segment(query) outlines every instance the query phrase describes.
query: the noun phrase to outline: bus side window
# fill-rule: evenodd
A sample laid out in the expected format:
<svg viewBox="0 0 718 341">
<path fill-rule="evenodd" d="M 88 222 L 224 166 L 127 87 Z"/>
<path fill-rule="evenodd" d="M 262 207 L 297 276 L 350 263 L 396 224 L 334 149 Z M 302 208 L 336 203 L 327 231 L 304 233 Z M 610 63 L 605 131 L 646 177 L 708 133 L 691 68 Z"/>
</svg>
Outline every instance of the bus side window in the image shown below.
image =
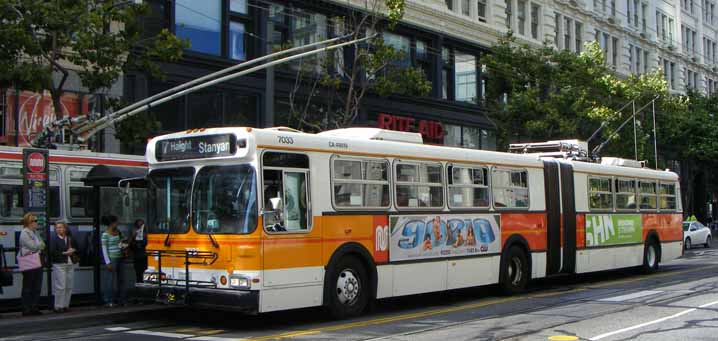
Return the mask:
<svg viewBox="0 0 718 341">
<path fill-rule="evenodd" d="M 307 156 L 303 154 L 270 152 L 266 152 L 263 156 L 263 181 L 262 185 L 263 201 L 263 223 L 266 230 L 271 232 L 304 231 L 308 230 L 311 223 L 311 218 L 309 210 L 308 181 L 308 175 L 309 161 Z"/>
</svg>

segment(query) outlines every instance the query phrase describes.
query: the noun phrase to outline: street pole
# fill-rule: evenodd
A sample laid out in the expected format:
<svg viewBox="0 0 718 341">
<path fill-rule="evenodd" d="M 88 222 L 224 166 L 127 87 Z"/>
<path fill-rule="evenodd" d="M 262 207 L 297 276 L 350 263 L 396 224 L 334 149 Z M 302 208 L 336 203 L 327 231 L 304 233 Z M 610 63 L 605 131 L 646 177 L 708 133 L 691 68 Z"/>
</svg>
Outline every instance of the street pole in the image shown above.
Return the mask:
<svg viewBox="0 0 718 341">
<path fill-rule="evenodd" d="M 657 146 L 657 134 L 656 121 L 655 102 L 655 98 L 652 102 L 652 106 L 653 124 L 653 131 L 654 147 L 654 151 L 655 169 L 658 170 Z"/>
<path fill-rule="evenodd" d="M 634 146 L 635 160 L 638 161 L 637 146 L 637 135 L 636 120 L 636 116 L 635 103 L 634 101 L 632 106 L 633 110 L 633 116 L 632 114 L 633 119 L 634 137 Z"/>
</svg>

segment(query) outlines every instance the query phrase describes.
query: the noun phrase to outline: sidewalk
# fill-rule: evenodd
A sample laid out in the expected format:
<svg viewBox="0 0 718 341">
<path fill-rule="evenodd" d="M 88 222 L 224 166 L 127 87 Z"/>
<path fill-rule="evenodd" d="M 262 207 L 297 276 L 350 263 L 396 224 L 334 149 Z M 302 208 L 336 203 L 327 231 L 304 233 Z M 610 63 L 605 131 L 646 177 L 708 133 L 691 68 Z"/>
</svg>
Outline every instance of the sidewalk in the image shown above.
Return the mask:
<svg viewBox="0 0 718 341">
<path fill-rule="evenodd" d="M 37 316 L 23 316 L 19 313 L 8 313 L 0 314 L 0 328 L 4 337 L 57 330 L 63 330 L 89 327 L 107 324 L 124 323 L 166 314 L 171 310 L 178 308 L 172 306 L 153 304 L 145 305 L 130 305 L 123 307 L 106 308 L 101 306 L 93 306 L 71 307 L 71 311 L 64 313 L 56 313 L 43 309 L 43 315 Z"/>
</svg>

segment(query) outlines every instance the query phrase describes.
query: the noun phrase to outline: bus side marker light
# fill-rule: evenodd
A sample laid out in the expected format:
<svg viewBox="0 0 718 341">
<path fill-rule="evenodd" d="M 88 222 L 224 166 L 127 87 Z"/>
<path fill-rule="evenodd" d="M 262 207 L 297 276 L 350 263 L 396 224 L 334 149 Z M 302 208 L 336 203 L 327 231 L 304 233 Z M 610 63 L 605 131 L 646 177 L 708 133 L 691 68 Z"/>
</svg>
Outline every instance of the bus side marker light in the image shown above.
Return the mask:
<svg viewBox="0 0 718 341">
<path fill-rule="evenodd" d="M 223 276 L 220 277 L 220 282 L 222 286 L 227 285 L 227 277 L 223 275 Z"/>
</svg>

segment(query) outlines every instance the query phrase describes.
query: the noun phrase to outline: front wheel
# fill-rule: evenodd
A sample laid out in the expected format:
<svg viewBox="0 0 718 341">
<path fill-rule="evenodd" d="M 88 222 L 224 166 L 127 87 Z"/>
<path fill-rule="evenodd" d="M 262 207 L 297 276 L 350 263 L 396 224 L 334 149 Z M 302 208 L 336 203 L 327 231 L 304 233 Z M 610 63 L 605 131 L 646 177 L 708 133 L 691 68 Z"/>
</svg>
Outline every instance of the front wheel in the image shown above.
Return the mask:
<svg viewBox="0 0 718 341">
<path fill-rule="evenodd" d="M 687 250 L 691 249 L 692 245 L 691 244 L 691 240 L 690 238 L 686 238 L 684 245 L 686 250 Z"/>
<path fill-rule="evenodd" d="M 711 246 L 711 236 L 709 236 L 711 235 L 707 236 L 705 244 L 704 243 L 705 248 L 710 248 Z"/>
<path fill-rule="evenodd" d="M 502 263 L 500 275 L 500 283 L 502 291 L 507 295 L 511 295 L 519 293 L 523 291 L 527 285 L 530 274 L 530 270 L 528 262 L 528 258 L 524 250 L 520 247 L 516 246 L 512 246 L 505 255 L 504 261 Z"/>
<path fill-rule="evenodd" d="M 657 270 L 659 265 L 659 258 L 660 252 L 657 243 L 654 239 L 649 239 L 646 243 L 644 249 L 644 258 L 642 268 L 645 272 L 653 272 Z"/>
<path fill-rule="evenodd" d="M 369 297 L 369 285 L 367 273 L 365 268 L 355 257 L 347 257 L 339 261 L 335 266 L 331 268 L 328 274 L 328 284 L 325 290 L 329 290 L 326 296 L 328 300 L 326 307 L 331 316 L 338 319 L 342 319 L 361 315 L 364 311 L 368 303 Z"/>
</svg>

